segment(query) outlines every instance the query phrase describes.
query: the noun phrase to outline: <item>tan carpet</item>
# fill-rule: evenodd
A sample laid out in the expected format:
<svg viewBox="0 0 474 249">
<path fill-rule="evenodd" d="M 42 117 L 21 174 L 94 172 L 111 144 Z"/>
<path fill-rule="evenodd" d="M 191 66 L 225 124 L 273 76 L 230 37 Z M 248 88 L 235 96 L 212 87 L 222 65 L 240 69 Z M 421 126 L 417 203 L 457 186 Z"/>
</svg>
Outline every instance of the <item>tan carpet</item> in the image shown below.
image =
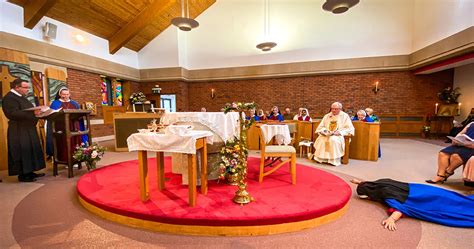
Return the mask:
<svg viewBox="0 0 474 249">
<path fill-rule="evenodd" d="M 268 236 L 246 237 L 206 237 L 173 235 L 157 233 L 127 227 L 101 219 L 89 213 L 78 203 L 75 192 L 75 184 L 78 176 L 69 180 L 66 176 L 66 171 L 62 170 L 59 177 L 52 177 L 51 172 L 37 183 L 26 184 L 15 183 L 15 178 L 6 178 L 4 183 L 0 183 L 0 189 L 2 218 L 5 210 L 12 219 L 10 226 L 2 221 L 0 227 L 2 234 L 0 249 L 14 246 L 11 239 L 6 243 L 3 234 L 11 235 L 21 247 L 32 248 L 67 248 L 71 247 L 86 248 L 95 247 L 142 248 L 146 247 L 161 248 L 374 248 L 471 248 L 474 243 L 474 229 L 452 228 L 408 218 L 401 220 L 398 224 L 398 231 L 390 232 L 382 228 L 380 223 L 386 215 L 384 206 L 368 201 L 360 200 L 354 195 L 350 202 L 350 208 L 343 217 L 331 223 L 315 228 L 299 232 Z M 317 164 L 300 158 L 297 162 L 316 167 L 332 172 L 345 180 L 355 177 L 370 180 L 385 177 L 411 182 L 421 182 L 435 174 L 436 152 L 443 147 L 422 141 L 391 139 L 382 139 L 382 158 L 377 162 L 351 160 L 348 166 L 333 167 Z M 120 153 L 109 151 L 101 163 L 103 165 L 119 161 L 135 159 L 137 153 Z M 463 192 L 472 190 L 463 186 L 460 177 L 460 171 L 446 184 L 441 186 Z M 19 203 L 16 199 L 26 196 Z M 15 186 L 16 192 L 10 192 Z M 258 156 L 254 151 L 252 156 Z"/>
</svg>

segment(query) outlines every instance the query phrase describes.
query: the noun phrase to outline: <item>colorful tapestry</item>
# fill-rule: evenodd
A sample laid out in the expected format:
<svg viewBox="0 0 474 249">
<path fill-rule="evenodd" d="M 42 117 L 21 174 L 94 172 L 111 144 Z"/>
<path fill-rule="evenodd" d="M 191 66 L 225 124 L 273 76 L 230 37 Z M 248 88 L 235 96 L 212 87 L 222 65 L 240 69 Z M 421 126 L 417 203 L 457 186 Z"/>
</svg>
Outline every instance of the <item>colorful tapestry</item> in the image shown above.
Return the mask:
<svg viewBox="0 0 474 249">
<path fill-rule="evenodd" d="M 67 85 L 65 81 L 49 78 L 47 80 L 48 83 L 47 83 L 49 95 L 49 101 L 48 105 L 49 105 L 54 101 L 57 94 L 57 93 L 61 87 L 67 87 Z"/>
<path fill-rule="evenodd" d="M 34 97 L 35 95 L 38 99 L 38 104 L 41 105 L 45 105 L 45 101 L 43 91 L 43 75 L 41 72 L 33 71 L 32 72 L 32 76 L 31 80 Z"/>
<path fill-rule="evenodd" d="M 115 97 L 115 101 L 114 105 L 117 106 L 122 106 L 123 102 L 122 89 L 122 82 L 114 80 Z"/>
<path fill-rule="evenodd" d="M 31 72 L 29 64 L 22 64 L 6 61 L 0 61 L 0 66 L 3 65 L 7 65 L 9 70 L 10 75 L 16 78 L 20 78 L 26 81 L 31 84 Z M 32 103 L 35 104 L 35 101 L 32 88 L 30 88 L 30 90 L 27 94 L 26 98 Z M 0 98 L 3 98 L 3 95 L 7 93 L 1 93 L 3 94 Z M 1 104 L 1 99 L 0 102 Z"/>
<path fill-rule="evenodd" d="M 106 78 L 102 78 L 101 86 L 101 90 L 102 100 L 101 104 L 107 106 L 108 104 L 108 91 L 107 82 Z"/>
</svg>

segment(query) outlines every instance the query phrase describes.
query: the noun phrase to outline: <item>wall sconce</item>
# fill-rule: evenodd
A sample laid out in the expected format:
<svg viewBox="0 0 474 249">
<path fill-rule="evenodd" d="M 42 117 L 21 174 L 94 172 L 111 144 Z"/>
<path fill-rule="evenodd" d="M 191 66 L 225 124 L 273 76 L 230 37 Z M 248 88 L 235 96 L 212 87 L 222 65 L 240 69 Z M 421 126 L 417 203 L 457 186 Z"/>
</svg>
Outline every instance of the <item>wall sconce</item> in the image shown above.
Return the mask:
<svg viewBox="0 0 474 249">
<path fill-rule="evenodd" d="M 376 95 L 377 93 L 380 89 L 379 86 L 379 81 L 376 81 L 375 84 L 374 88 L 372 90 Z"/>
<path fill-rule="evenodd" d="M 215 90 L 213 87 L 211 90 L 211 99 L 214 99 L 215 97 Z"/>
</svg>

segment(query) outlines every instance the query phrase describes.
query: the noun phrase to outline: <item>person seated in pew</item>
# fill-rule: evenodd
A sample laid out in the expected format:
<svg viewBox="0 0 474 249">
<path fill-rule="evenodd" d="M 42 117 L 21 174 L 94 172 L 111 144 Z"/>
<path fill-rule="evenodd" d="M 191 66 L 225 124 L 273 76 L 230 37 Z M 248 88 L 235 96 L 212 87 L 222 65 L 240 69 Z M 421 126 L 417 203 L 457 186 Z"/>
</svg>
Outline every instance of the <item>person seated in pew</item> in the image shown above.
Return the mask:
<svg viewBox="0 0 474 249">
<path fill-rule="evenodd" d="M 319 135 L 314 144 L 315 152 L 313 158 L 320 163 L 328 163 L 337 166 L 341 164 L 341 157 L 343 157 L 345 153 L 345 143 L 344 136 L 349 135 L 354 135 L 354 127 L 348 114 L 342 111 L 342 104 L 339 102 L 334 102 L 331 106 L 330 113 L 326 114 L 321 121 L 316 130 Z"/>
<path fill-rule="evenodd" d="M 474 227 L 474 212 L 472 212 L 474 205 L 474 195 L 465 196 L 456 192 L 423 184 L 409 183 L 401 182 L 386 178 L 373 181 L 361 181 L 353 178 L 351 182 L 358 185 L 356 191 L 360 198 L 376 201 L 389 206 L 388 212 L 390 216 L 382 221 L 382 225 L 387 229 L 391 231 L 396 231 L 396 221 L 405 216 L 453 227 Z"/>
<path fill-rule="evenodd" d="M 280 109 L 276 106 L 273 106 L 272 108 L 272 112 L 270 114 L 267 118 L 269 120 L 275 120 L 275 121 L 277 120 L 281 122 L 285 121 L 284 120 L 283 116 L 279 110 Z"/>
<path fill-rule="evenodd" d="M 260 121 L 265 120 L 267 120 L 267 114 L 266 116 L 263 110 L 264 109 L 259 109 L 257 112 L 257 116 L 259 117 Z"/>
<path fill-rule="evenodd" d="M 370 117 L 373 121 L 374 122 L 380 122 L 379 118 L 374 114 L 374 110 L 373 109 L 368 107 L 369 108 L 365 108 L 365 111 L 368 117 Z"/>
<path fill-rule="evenodd" d="M 455 124 L 453 128 L 450 131 L 448 135 L 454 137 L 466 127 L 469 123 L 474 122 L 474 108 L 472 108 L 470 114 L 463 122 Z M 449 138 L 447 138 L 446 143 L 451 143 L 451 139 Z M 452 121 L 455 122 L 457 121 Z"/>
<path fill-rule="evenodd" d="M 438 154 L 438 168 L 436 177 L 425 181 L 431 184 L 444 183 L 449 177 L 453 175 L 455 170 L 460 166 L 464 164 L 468 161 L 470 157 L 474 156 L 474 122 L 470 122 L 453 140 L 451 145 L 441 150 Z"/>
<path fill-rule="evenodd" d="M 202 107 L 200 112 L 207 112 L 207 109 L 204 107 Z"/>
<path fill-rule="evenodd" d="M 369 122 L 374 122 L 374 120 L 369 116 L 367 114 L 364 110 L 359 110 L 359 112 L 358 110 L 356 114 L 352 119 L 352 121 L 356 121 Z"/>
<path fill-rule="evenodd" d="M 249 116 L 246 116 L 246 120 L 251 120 L 253 119 L 255 121 L 260 121 L 260 120 L 259 116 L 256 115 L 255 110 L 256 109 L 250 109 L 249 112 Z"/>
<path fill-rule="evenodd" d="M 312 120 L 310 116 L 307 108 L 300 108 L 300 110 L 299 114 L 295 115 L 296 116 L 292 119 L 295 120 L 302 121 L 306 121 L 311 122 Z"/>
<path fill-rule="evenodd" d="M 290 108 L 288 107 L 286 107 L 284 112 L 283 115 L 284 120 L 292 120 L 294 115 L 291 112 Z"/>
</svg>

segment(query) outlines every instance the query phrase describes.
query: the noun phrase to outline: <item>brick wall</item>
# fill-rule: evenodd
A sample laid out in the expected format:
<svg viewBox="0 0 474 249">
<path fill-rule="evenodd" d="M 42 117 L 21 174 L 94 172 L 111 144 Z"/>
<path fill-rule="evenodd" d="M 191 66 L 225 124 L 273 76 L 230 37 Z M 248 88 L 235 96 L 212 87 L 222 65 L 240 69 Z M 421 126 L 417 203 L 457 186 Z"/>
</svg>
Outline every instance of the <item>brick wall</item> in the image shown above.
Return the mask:
<svg viewBox="0 0 474 249">
<path fill-rule="evenodd" d="M 219 111 L 227 103 L 234 101 L 256 101 L 258 107 L 268 111 L 275 104 L 282 109 L 289 106 L 294 112 L 300 107 L 307 107 L 312 115 L 321 115 L 327 112 L 332 102 L 339 101 L 343 103 L 344 108 L 359 109 L 371 106 L 378 114 L 418 114 L 422 115 L 434 112 L 434 104 L 438 102 L 437 93 L 442 89 L 453 84 L 453 69 L 429 75 L 414 75 L 409 71 L 373 73 L 359 73 L 267 79 L 258 79 L 187 83 L 175 82 L 140 83 L 140 91 L 151 92 L 152 85 L 159 84 L 163 94 L 176 94 L 178 109 L 182 111 L 199 111 L 201 107 L 206 107 L 208 111 Z M 372 91 L 375 81 L 379 81 L 380 90 L 376 95 Z M 215 88 L 215 98 L 211 99 L 211 88 Z"/>
<path fill-rule="evenodd" d="M 300 107 L 307 107 L 312 116 L 321 115 L 327 112 L 331 103 L 335 101 L 341 101 L 345 108 L 357 109 L 371 107 L 379 114 L 423 114 L 434 113 L 434 104 L 438 102 L 437 92 L 446 87 L 453 85 L 453 69 L 428 75 L 414 75 L 409 71 L 373 73 L 360 73 L 264 79 L 232 80 L 207 82 L 182 82 L 182 81 L 131 83 L 130 88 L 131 92 L 143 91 L 149 99 L 159 100 L 157 96 L 151 94 L 151 88 L 158 84 L 162 89 L 161 94 L 176 94 L 177 111 L 199 111 L 201 107 L 206 107 L 208 111 L 219 111 L 227 103 L 235 101 L 242 101 L 246 102 L 255 101 L 258 107 L 268 111 L 275 104 L 282 109 L 289 106 L 294 112 Z M 98 105 L 98 116 L 92 118 L 102 118 L 100 86 L 101 80 L 98 74 L 71 69 L 68 69 L 68 83 L 73 99 L 79 102 L 92 101 Z M 93 137 L 113 135 L 113 127 L 109 125 L 94 125 L 92 129 Z M 375 81 L 379 81 L 380 90 L 376 95 L 372 91 Z M 211 99 L 211 88 L 215 88 L 215 98 Z"/>
<path fill-rule="evenodd" d="M 71 93 L 71 98 L 80 104 L 81 104 L 87 101 L 95 103 L 97 106 L 97 116 L 91 116 L 91 119 L 103 119 L 101 103 L 102 99 L 100 88 L 102 80 L 99 74 L 82 71 L 68 68 L 67 71 L 68 78 L 67 79 L 67 83 Z M 100 124 L 98 125 L 92 125 L 91 128 L 92 137 L 99 137 L 113 135 L 114 133 L 112 125 L 106 125 Z"/>
</svg>

